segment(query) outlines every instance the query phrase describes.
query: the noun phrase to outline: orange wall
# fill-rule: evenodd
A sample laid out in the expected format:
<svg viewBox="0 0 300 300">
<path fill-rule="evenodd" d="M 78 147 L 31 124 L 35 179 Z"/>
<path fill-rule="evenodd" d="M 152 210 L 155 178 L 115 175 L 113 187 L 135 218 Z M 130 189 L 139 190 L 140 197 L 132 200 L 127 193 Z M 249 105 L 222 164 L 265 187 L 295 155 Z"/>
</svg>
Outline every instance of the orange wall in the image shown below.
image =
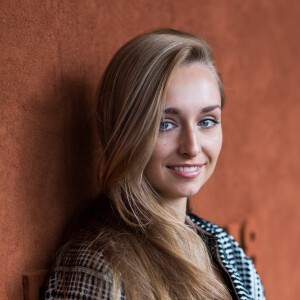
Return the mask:
<svg viewBox="0 0 300 300">
<path fill-rule="evenodd" d="M 65 227 L 78 203 L 95 195 L 98 190 L 95 178 L 98 149 L 98 144 L 94 128 L 94 92 L 100 75 L 113 53 L 128 39 L 146 30 L 165 26 L 190 31 L 205 37 L 213 47 L 218 65 L 222 73 L 227 93 L 227 102 L 223 117 L 224 135 L 224 147 L 215 175 L 194 200 L 192 205 L 197 213 L 220 224 L 239 222 L 252 215 L 258 222 L 261 236 L 259 270 L 269 299 L 296 299 L 299 294 L 299 275 L 295 265 L 299 250 L 299 144 L 300 113 L 299 88 L 299 2 L 295 0 L 210 1 L 204 0 L 143 0 L 29 1 L 2 1 L 0 11 L 1 33 L 1 71 L 0 134 L 0 267 L 0 296 L 5 292 L 9 300 L 22 299 L 22 276 L 24 272 L 48 267 L 54 252 L 61 240 Z"/>
</svg>

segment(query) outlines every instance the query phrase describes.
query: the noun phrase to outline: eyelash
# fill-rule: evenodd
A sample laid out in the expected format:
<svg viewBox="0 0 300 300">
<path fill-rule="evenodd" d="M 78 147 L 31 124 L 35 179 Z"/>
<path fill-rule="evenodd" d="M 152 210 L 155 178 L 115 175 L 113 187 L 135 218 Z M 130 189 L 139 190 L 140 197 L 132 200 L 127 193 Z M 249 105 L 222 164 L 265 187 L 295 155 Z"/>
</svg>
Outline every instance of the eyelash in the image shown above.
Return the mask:
<svg viewBox="0 0 300 300">
<path fill-rule="evenodd" d="M 173 122 L 167 121 L 162 121 L 160 124 L 160 129 L 158 129 L 162 132 L 166 132 L 171 130 L 176 126 Z M 213 122 L 214 124 L 210 126 L 202 126 L 200 125 L 201 127 L 205 129 L 209 129 L 214 127 L 221 122 L 215 119 L 204 119 L 200 121 L 199 122 L 198 124 L 202 123 L 200 122 L 205 122 L 210 121 L 208 122 Z M 172 128 L 166 129 L 162 128 L 163 124 L 164 125 L 166 124 L 171 124 L 172 126 Z"/>
<path fill-rule="evenodd" d="M 198 123 L 202 122 L 207 121 L 213 122 L 214 124 L 210 126 L 201 126 L 204 128 L 209 128 L 207 129 L 212 128 L 216 125 L 220 123 L 218 120 L 214 119 L 205 119 L 203 120 L 202 120 Z"/>
<path fill-rule="evenodd" d="M 160 128 L 158 129 L 162 132 L 166 132 L 172 130 L 174 128 L 175 124 L 171 122 L 167 121 L 162 121 L 160 124 Z M 168 129 L 162 128 L 163 124 L 164 126 L 166 124 L 171 124 L 174 126 L 172 128 Z"/>
</svg>

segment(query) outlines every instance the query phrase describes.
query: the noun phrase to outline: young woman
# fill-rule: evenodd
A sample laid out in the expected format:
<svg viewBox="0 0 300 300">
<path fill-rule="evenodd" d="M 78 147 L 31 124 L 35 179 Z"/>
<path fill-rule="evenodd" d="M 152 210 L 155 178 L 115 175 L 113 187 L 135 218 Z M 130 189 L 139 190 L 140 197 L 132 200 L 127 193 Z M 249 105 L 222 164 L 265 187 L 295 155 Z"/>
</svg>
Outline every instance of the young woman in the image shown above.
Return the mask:
<svg viewBox="0 0 300 300">
<path fill-rule="evenodd" d="M 136 300 L 151 299 L 173 300 L 220 299 L 264 299 L 263 288 L 252 262 L 234 240 L 223 229 L 192 214 L 186 214 L 187 198 L 196 194 L 213 172 L 222 146 L 221 112 L 224 104 L 224 92 L 220 77 L 213 63 L 211 50 L 205 41 L 186 33 L 166 29 L 143 34 L 130 41 L 117 52 L 106 69 L 99 87 L 97 111 L 99 135 L 103 148 L 103 160 L 100 177 L 103 193 L 83 214 L 80 222 L 70 240 L 61 250 L 51 273 L 45 295 L 46 299 L 101 299 L 105 300 L 122 299 Z"/>
</svg>

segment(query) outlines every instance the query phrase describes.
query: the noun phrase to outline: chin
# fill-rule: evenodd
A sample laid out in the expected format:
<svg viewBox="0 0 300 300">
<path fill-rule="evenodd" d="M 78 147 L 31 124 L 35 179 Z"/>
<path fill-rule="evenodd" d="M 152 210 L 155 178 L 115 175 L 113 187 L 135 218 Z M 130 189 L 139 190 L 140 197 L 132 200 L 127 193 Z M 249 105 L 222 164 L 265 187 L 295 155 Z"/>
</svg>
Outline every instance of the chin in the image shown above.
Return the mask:
<svg viewBox="0 0 300 300">
<path fill-rule="evenodd" d="M 174 198 L 179 198 L 190 197 L 195 196 L 193 195 L 197 194 L 201 187 L 194 187 L 196 188 L 190 188 L 186 189 L 182 188 L 180 191 L 174 193 L 174 190 L 173 192 L 174 196 L 176 197 Z M 175 196 L 175 193 L 178 195 Z"/>
<path fill-rule="evenodd" d="M 195 185 L 183 187 L 183 191 L 188 195 L 186 196 L 192 196 L 196 194 L 200 190 L 203 185 L 201 182 L 201 184 L 197 183 L 199 184 L 193 184 Z"/>
</svg>

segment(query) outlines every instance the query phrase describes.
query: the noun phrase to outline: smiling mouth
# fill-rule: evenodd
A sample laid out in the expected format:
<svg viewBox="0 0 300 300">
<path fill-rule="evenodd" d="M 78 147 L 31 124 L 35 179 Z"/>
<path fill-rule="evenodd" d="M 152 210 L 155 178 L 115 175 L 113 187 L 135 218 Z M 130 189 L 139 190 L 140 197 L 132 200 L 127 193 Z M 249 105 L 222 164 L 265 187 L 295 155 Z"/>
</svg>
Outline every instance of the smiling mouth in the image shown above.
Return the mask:
<svg viewBox="0 0 300 300">
<path fill-rule="evenodd" d="M 185 178 L 193 178 L 198 176 L 201 172 L 202 168 L 204 165 L 205 164 L 199 164 L 195 165 L 179 165 L 167 166 L 168 170 L 169 168 L 171 172 L 177 176 Z"/>
<path fill-rule="evenodd" d="M 194 172 L 201 168 L 201 166 L 197 166 L 185 167 L 174 167 L 168 166 L 169 169 L 182 172 Z"/>
</svg>

